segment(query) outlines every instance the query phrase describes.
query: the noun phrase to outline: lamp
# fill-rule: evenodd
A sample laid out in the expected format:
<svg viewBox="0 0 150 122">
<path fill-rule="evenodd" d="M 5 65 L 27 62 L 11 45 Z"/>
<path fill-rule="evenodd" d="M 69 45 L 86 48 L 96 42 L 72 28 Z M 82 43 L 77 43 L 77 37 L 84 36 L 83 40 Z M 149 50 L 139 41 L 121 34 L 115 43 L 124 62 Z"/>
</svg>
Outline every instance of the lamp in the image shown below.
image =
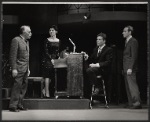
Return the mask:
<svg viewBox="0 0 150 122">
<path fill-rule="evenodd" d="M 89 13 L 85 13 L 84 18 L 86 20 L 91 18 L 91 14 Z"/>
</svg>

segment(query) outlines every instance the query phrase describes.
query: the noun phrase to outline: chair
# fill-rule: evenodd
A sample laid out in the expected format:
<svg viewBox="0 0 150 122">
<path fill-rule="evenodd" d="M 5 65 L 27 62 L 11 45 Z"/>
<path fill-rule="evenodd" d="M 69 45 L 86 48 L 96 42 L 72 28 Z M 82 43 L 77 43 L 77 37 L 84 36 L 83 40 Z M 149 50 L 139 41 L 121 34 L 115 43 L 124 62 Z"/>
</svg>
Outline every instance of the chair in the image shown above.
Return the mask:
<svg viewBox="0 0 150 122">
<path fill-rule="evenodd" d="M 106 90 L 104 78 L 103 79 L 102 75 L 98 75 L 97 77 L 98 81 L 102 84 L 102 89 L 99 90 L 103 92 L 100 94 L 100 93 L 97 95 L 95 96 L 103 96 L 105 99 L 105 107 L 108 108 L 109 108 L 107 100 Z M 92 85 L 92 91 L 90 101 L 90 107 L 92 110 L 93 98 L 93 94 L 95 89 L 95 85 Z"/>
</svg>

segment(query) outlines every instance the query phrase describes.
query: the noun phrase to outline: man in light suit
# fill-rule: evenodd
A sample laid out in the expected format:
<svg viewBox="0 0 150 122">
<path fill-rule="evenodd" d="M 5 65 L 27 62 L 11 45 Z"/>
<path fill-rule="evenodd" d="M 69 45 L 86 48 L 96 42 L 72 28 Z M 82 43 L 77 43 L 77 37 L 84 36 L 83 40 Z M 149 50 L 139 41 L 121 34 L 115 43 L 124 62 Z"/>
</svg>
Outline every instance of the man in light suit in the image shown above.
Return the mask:
<svg viewBox="0 0 150 122">
<path fill-rule="evenodd" d="M 125 48 L 123 54 L 123 68 L 125 81 L 126 89 L 128 100 L 128 106 L 129 108 L 138 109 L 142 108 L 140 101 L 140 95 L 138 86 L 136 80 L 136 74 L 137 70 L 138 66 L 137 68 L 138 52 L 138 43 L 136 39 L 132 37 L 133 29 L 133 27 L 131 26 L 127 26 L 123 29 L 123 33 L 122 33 L 124 38 L 126 38 L 125 44 Z"/>
<path fill-rule="evenodd" d="M 20 35 L 12 39 L 10 51 L 10 64 L 12 71 L 12 75 L 14 82 L 11 92 L 11 96 L 9 106 L 9 110 L 13 112 L 19 112 L 19 110 L 27 110 L 27 109 L 23 107 L 23 99 L 26 92 L 28 83 L 27 81 L 27 77 L 28 77 L 30 73 L 29 66 L 29 43 L 27 39 L 30 39 L 32 35 L 31 30 L 29 26 L 28 26 L 25 25 L 20 27 Z"/>
<path fill-rule="evenodd" d="M 94 49 L 92 54 L 87 61 L 88 61 L 89 65 L 89 67 L 86 71 L 88 79 L 88 80 L 90 83 L 90 85 L 95 85 L 95 90 L 93 94 L 93 95 L 97 95 L 99 92 L 99 87 L 100 87 L 98 82 L 97 79 L 97 75 L 102 75 L 104 77 L 105 81 L 107 95 L 109 99 L 108 101 L 110 101 L 110 89 L 109 85 L 110 87 L 109 79 L 108 79 L 110 74 L 111 68 L 111 64 L 113 56 L 113 52 L 112 48 L 111 48 L 107 46 L 106 45 L 106 35 L 105 33 L 101 33 L 97 35 L 96 46 Z"/>
</svg>

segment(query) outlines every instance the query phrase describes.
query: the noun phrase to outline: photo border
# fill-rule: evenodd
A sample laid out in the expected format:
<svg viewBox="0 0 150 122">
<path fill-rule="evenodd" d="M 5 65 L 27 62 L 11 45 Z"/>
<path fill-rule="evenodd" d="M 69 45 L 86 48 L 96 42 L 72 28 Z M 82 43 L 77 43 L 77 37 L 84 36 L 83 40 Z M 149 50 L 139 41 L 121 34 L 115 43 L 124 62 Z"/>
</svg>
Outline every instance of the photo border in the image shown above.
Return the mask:
<svg viewBox="0 0 150 122">
<path fill-rule="evenodd" d="M 114 4 L 114 2 L 119 4 L 123 2 L 124 3 L 131 3 L 131 4 L 136 2 L 137 3 L 141 3 L 141 2 L 145 3 L 146 2 L 148 6 L 147 19 L 148 20 L 147 23 L 147 37 L 148 35 L 147 40 L 147 67 L 148 65 L 147 78 L 148 86 L 147 93 L 148 91 L 147 95 L 147 99 L 148 99 L 147 103 L 149 106 L 149 89 L 150 83 L 149 85 L 150 79 L 150 30 L 149 32 L 150 27 L 149 20 L 150 22 L 149 14 L 150 16 L 149 10 L 150 12 L 150 5 L 148 0 L 63 0 L 64 1 L 60 0 L 2 0 L 1 3 L 0 7 L 1 11 L 1 22 L 0 29 L 1 27 L 0 34 L 0 61 L 2 61 L 2 39 L 3 23 L 3 17 L 2 19 L 3 11 L 2 4 L 9 3 L 15 4 L 16 3 L 23 4 L 21 3 L 26 4 L 30 3 L 33 4 L 38 4 L 40 2 L 44 4 L 47 4 L 47 2 L 55 4 L 57 2 L 58 4 L 62 2 L 65 4 L 73 3 L 73 4 L 81 2 L 81 3 L 88 2 L 90 3 L 88 4 L 92 4 L 93 1 L 96 3 L 104 2 L 105 1 L 105 4 L 113 2 Z M 0 101 L 0 110 L 2 110 L 2 99 Z M 3 80 L 2 79 L 2 74 L 0 70 L 0 80 L 1 81 Z M 2 98 L 2 91 L 3 90 L 0 90 L 0 94 L 0 98 Z M 2 63 L 0 63 L 0 69 L 2 68 Z M 1 122 L 2 115 L 0 113 L 0 118 Z M 2 85 L 0 84 L 0 88 L 0 89 L 2 89 Z M 3 83 L 1 82 L 0 83 Z M 150 120 L 150 117 L 149 118 Z"/>
</svg>

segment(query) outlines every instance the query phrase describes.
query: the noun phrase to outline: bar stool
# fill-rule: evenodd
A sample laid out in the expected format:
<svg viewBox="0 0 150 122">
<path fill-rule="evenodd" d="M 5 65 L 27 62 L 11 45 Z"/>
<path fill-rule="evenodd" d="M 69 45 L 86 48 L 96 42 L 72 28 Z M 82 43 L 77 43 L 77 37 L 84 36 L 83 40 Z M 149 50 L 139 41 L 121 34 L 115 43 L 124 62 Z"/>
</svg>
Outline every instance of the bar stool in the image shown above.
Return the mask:
<svg viewBox="0 0 150 122">
<path fill-rule="evenodd" d="M 107 99 L 106 91 L 105 82 L 102 76 L 103 75 L 98 75 L 97 77 L 98 81 L 102 83 L 102 89 L 99 90 L 103 92 L 102 93 L 95 96 L 103 96 L 105 99 L 105 108 L 109 108 L 108 104 Z M 92 91 L 90 101 L 90 108 L 92 109 L 93 98 L 93 94 L 95 90 L 95 85 L 92 85 Z"/>
<path fill-rule="evenodd" d="M 11 89 L 12 88 L 2 88 L 2 98 L 7 98 L 5 99 L 10 98 L 11 92 L 10 93 Z"/>
<path fill-rule="evenodd" d="M 41 86 L 40 89 L 40 97 L 43 98 L 43 93 L 42 92 L 43 88 L 44 78 L 42 77 L 28 77 L 28 82 L 32 81 L 33 82 L 39 82 Z M 34 94 L 34 89 L 32 94 L 33 94 L 33 98 L 35 94 L 35 92 Z M 28 95 L 28 90 L 27 93 Z M 32 87 L 34 88 L 34 86 Z"/>
</svg>

